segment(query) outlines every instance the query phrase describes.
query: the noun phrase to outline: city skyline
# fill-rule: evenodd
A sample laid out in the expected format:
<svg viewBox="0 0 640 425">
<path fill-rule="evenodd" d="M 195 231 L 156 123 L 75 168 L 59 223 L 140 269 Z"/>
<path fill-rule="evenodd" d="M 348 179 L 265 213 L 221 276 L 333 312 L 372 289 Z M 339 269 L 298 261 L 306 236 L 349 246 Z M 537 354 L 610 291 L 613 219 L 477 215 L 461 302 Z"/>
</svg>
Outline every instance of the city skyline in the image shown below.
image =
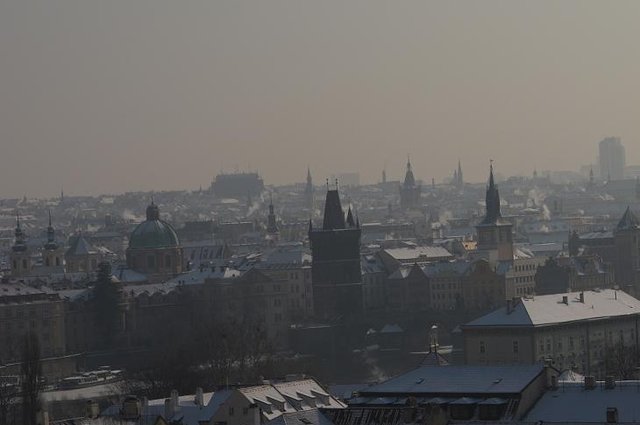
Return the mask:
<svg viewBox="0 0 640 425">
<path fill-rule="evenodd" d="M 0 197 L 53 196 L 63 185 L 71 194 L 120 193 L 125 191 L 198 188 L 222 170 L 255 168 L 272 185 L 302 180 L 309 164 L 316 179 L 358 168 L 363 182 L 377 182 L 384 167 L 390 179 L 401 178 L 406 154 L 411 153 L 417 175 L 428 181 L 450 175 L 461 157 L 467 181 L 483 181 L 489 157 L 495 159 L 502 175 L 529 175 L 535 169 L 574 169 L 596 161 L 597 143 L 606 136 L 620 136 L 627 149 L 627 163 L 636 164 L 640 155 L 635 109 L 640 92 L 636 41 L 640 32 L 635 23 L 640 7 L 636 2 L 565 2 L 551 6 L 537 3 L 491 1 L 479 3 L 413 2 L 392 6 L 383 2 L 303 4 L 279 1 L 247 6 L 241 2 L 175 4 L 167 1 L 127 3 L 77 3 L 66 1 L 51 3 L 4 2 L 0 7 L 0 47 L 5 68 L 0 80 L 0 138 L 5 149 L 0 159 L 0 178 L 7 182 Z"/>
</svg>

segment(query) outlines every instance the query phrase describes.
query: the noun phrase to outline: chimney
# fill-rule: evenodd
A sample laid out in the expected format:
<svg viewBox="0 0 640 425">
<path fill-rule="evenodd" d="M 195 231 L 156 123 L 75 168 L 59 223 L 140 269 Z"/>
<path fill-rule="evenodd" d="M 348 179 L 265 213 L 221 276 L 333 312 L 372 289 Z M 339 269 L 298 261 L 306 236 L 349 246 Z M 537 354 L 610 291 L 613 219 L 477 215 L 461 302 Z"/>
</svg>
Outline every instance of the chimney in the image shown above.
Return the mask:
<svg viewBox="0 0 640 425">
<path fill-rule="evenodd" d="M 584 291 L 580 292 L 579 297 L 580 302 L 584 304 L 585 301 L 584 296 L 584 292 L 582 292 Z"/>
<path fill-rule="evenodd" d="M 175 413 L 175 411 L 173 407 L 173 403 L 171 399 L 172 398 L 166 398 L 164 404 L 164 419 L 167 421 L 171 421 Z"/>
<path fill-rule="evenodd" d="M 49 416 L 47 411 L 43 409 L 39 409 L 36 414 L 36 425 L 49 425 Z"/>
<path fill-rule="evenodd" d="M 596 381 L 594 376 L 585 376 L 584 379 L 584 386 L 585 390 L 592 390 L 596 388 Z"/>
<path fill-rule="evenodd" d="M 562 303 L 565 303 L 563 304 L 568 305 L 568 297 L 567 295 L 563 295 L 562 299 Z"/>
<path fill-rule="evenodd" d="M 86 406 L 86 418 L 91 419 L 96 419 L 99 415 L 99 406 L 98 402 L 91 399 L 87 401 Z"/>
<path fill-rule="evenodd" d="M 557 390 L 558 388 L 558 376 L 554 374 L 552 375 L 551 376 L 551 387 L 553 390 Z"/>
<path fill-rule="evenodd" d="M 605 379 L 605 389 L 614 389 L 616 385 L 615 380 L 616 379 L 612 376 L 606 376 Z"/>
<path fill-rule="evenodd" d="M 506 308 L 507 314 L 511 314 L 513 311 L 514 310 L 513 305 L 513 300 L 511 299 L 507 299 L 507 306 Z"/>
<path fill-rule="evenodd" d="M 172 390 L 171 393 L 171 400 L 174 412 L 178 412 L 180 410 L 179 399 L 179 394 L 177 390 Z"/>
<path fill-rule="evenodd" d="M 202 408 L 204 404 L 203 391 L 204 390 L 200 387 L 197 387 L 196 390 L 195 398 L 194 402 L 198 407 Z"/>
</svg>

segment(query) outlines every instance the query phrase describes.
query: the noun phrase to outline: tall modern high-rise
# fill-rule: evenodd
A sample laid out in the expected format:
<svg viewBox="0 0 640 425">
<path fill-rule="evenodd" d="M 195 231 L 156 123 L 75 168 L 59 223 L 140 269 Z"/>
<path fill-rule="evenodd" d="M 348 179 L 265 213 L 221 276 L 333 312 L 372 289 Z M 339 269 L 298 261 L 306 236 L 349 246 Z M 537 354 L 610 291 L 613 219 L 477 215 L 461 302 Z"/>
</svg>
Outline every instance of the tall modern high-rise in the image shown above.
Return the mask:
<svg viewBox="0 0 640 425">
<path fill-rule="evenodd" d="M 608 137 L 599 142 L 599 152 L 600 178 L 608 180 L 620 180 L 624 178 L 625 158 L 625 149 L 619 137 Z"/>
</svg>

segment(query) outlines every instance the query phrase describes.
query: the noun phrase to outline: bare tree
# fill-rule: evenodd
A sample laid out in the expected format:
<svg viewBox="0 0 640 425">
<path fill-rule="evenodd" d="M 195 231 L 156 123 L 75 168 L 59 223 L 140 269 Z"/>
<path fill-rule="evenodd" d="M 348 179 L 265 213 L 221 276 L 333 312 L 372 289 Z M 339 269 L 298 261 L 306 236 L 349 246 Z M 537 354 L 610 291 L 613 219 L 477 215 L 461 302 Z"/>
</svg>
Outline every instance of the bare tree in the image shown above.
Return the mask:
<svg viewBox="0 0 640 425">
<path fill-rule="evenodd" d="M 21 369 L 21 383 L 22 401 L 23 425 L 36 425 L 36 417 L 37 413 L 40 408 L 40 394 L 42 390 L 43 382 L 40 348 L 38 336 L 33 331 L 29 331 L 24 335 Z"/>
<path fill-rule="evenodd" d="M 9 419 L 10 415 L 19 395 L 19 387 L 16 382 L 9 380 L 10 377 L 0 377 L 0 424 L 6 424 L 11 423 Z"/>
<path fill-rule="evenodd" d="M 607 374 L 613 375 L 619 379 L 633 379 L 637 364 L 635 351 L 634 347 L 625 346 L 621 340 L 607 350 L 605 356 L 605 363 Z"/>
</svg>

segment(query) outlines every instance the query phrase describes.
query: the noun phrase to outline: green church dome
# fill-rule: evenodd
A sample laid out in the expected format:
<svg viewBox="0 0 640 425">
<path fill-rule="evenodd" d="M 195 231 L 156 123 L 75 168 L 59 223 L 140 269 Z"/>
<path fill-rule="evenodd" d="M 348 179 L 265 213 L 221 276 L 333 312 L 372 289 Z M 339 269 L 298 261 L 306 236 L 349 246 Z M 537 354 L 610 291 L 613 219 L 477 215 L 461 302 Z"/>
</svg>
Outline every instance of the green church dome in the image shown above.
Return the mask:
<svg viewBox="0 0 640 425">
<path fill-rule="evenodd" d="M 148 207 L 146 212 L 147 220 L 137 226 L 131 234 L 129 240 L 129 248 L 136 249 L 147 249 L 173 247 L 177 247 L 179 244 L 178 236 L 172 226 L 159 218 L 159 209 L 153 202 Z"/>
</svg>

